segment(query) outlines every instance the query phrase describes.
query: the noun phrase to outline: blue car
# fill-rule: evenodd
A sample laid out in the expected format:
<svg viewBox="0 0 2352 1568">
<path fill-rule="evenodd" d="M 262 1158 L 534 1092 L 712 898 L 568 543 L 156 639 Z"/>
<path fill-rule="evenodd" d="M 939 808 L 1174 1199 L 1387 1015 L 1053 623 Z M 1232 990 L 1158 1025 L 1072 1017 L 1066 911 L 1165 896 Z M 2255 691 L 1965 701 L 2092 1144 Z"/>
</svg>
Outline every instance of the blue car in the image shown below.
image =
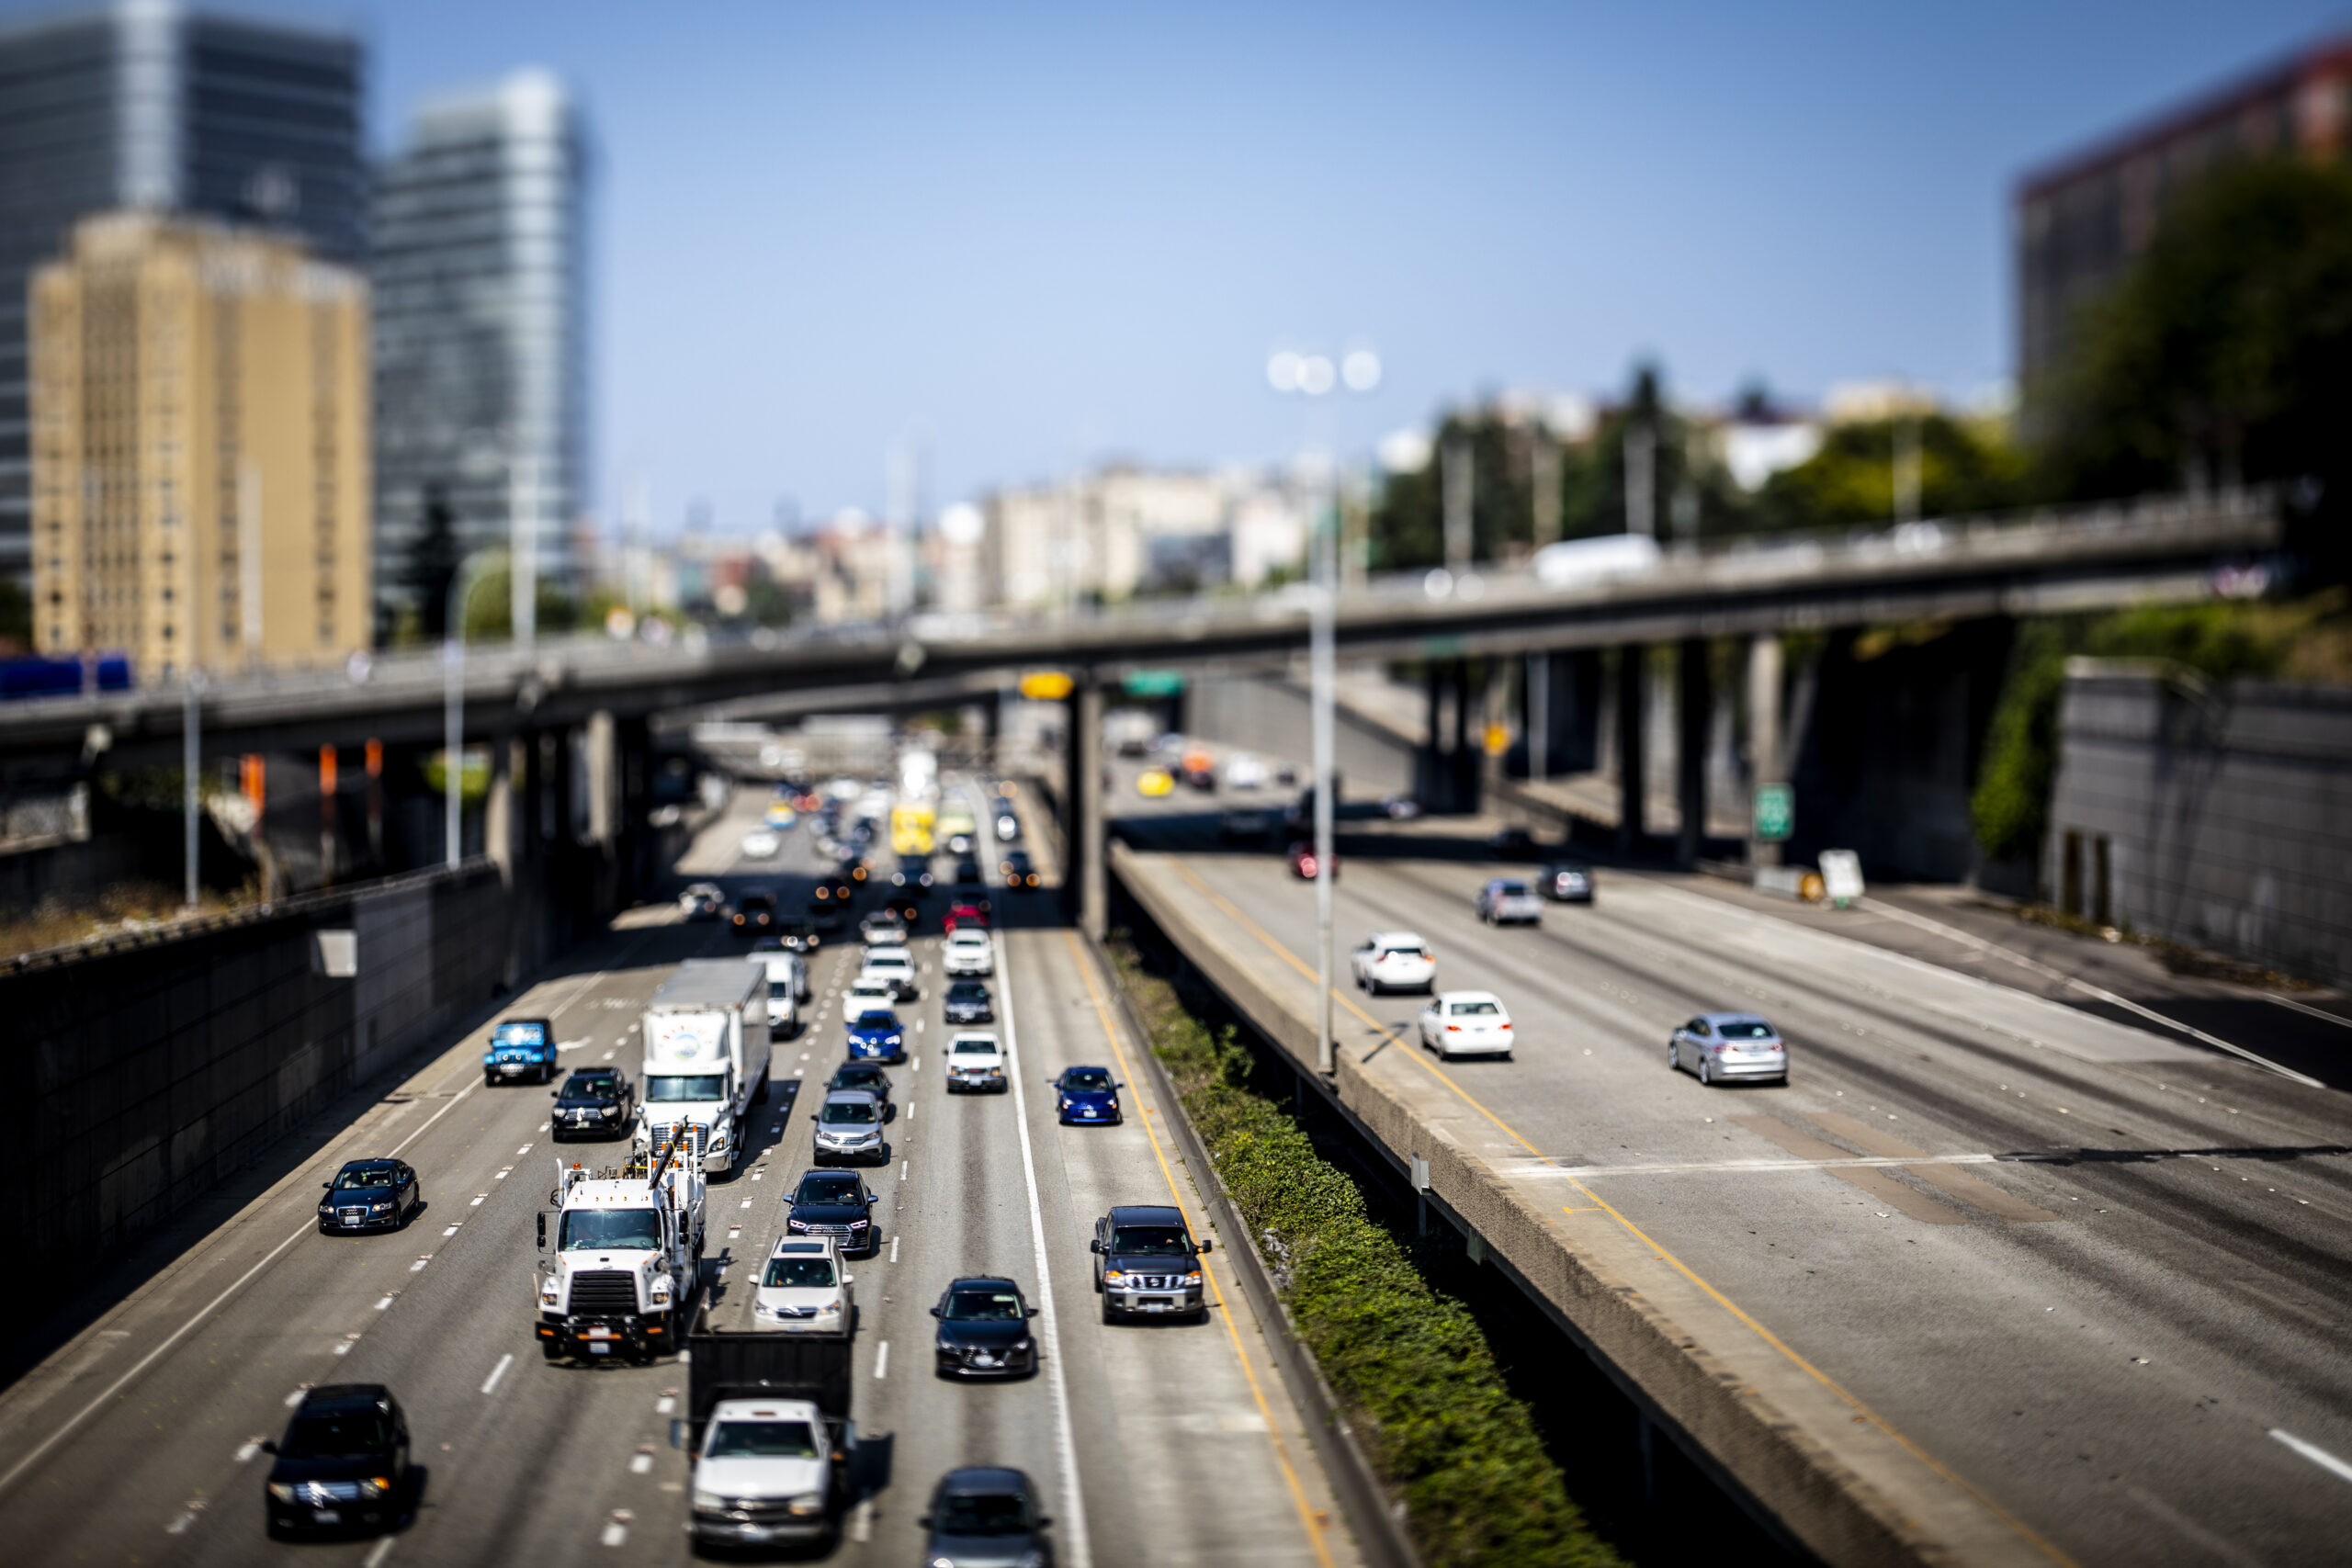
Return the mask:
<svg viewBox="0 0 2352 1568">
<path fill-rule="evenodd" d="M 851 1019 L 848 1027 L 848 1058 L 853 1061 L 874 1060 L 898 1064 L 905 1061 L 904 1031 L 895 1013 L 886 1009 L 870 1009 Z"/>
<path fill-rule="evenodd" d="M 1048 1082 L 1056 1092 L 1057 1118 L 1062 1124 L 1118 1124 L 1124 1121 L 1117 1092 L 1125 1085 L 1114 1080 L 1108 1068 L 1078 1065 L 1068 1068 Z"/>
<path fill-rule="evenodd" d="M 482 1057 L 485 1085 L 529 1080 L 543 1084 L 552 1081 L 558 1068 L 558 1046 L 551 1022 L 544 1019 L 511 1019 L 499 1022 L 492 1030 L 489 1049 Z"/>
</svg>

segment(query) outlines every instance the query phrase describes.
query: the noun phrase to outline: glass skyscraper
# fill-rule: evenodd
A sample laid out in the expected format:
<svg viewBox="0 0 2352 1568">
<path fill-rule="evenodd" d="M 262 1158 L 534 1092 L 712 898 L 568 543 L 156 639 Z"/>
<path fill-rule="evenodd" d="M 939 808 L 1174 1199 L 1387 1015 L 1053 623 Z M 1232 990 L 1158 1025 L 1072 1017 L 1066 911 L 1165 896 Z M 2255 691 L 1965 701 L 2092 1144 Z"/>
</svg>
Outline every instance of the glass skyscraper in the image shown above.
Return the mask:
<svg viewBox="0 0 2352 1568">
<path fill-rule="evenodd" d="M 34 267 L 65 254 L 75 220 L 118 207 L 212 216 L 290 232 L 320 257 L 349 264 L 365 258 L 368 202 L 361 122 L 363 54 L 357 39 L 337 29 L 187 9 L 168 0 L 122 0 L 0 25 L 0 576 L 29 577 L 30 496 L 28 367 L 28 287 Z"/>
<path fill-rule="evenodd" d="M 388 621 L 405 608 L 420 608 L 418 547 L 430 508 L 447 507 L 460 555 L 527 542 L 542 583 L 571 578 L 571 525 L 587 503 L 587 361 L 585 207 L 589 149 L 582 115 L 561 84 L 543 72 L 524 71 L 483 92 L 431 102 L 414 117 L 406 148 L 380 171 L 374 216 L 376 579 L 380 607 Z"/>
</svg>

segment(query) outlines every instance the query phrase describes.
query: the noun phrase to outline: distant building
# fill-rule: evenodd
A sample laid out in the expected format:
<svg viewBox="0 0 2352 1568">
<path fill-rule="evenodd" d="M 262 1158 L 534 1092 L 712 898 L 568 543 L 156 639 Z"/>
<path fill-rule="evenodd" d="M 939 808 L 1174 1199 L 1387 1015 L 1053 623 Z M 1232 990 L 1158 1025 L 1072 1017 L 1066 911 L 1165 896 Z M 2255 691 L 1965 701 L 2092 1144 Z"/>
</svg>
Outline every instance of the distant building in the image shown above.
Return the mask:
<svg viewBox="0 0 2352 1568">
<path fill-rule="evenodd" d="M 74 223 L 91 214 L 132 208 L 263 223 L 299 236 L 318 257 L 355 264 L 365 254 L 367 183 L 362 134 L 362 45 L 346 30 L 214 14 L 158 0 L 120 0 L 0 24 L 0 573 L 22 579 L 29 569 L 31 513 L 27 396 L 27 288 L 33 268 L 64 253 Z"/>
<path fill-rule="evenodd" d="M 2316 46 L 2027 175 L 2014 195 L 2013 226 L 2018 277 L 2018 379 L 2029 386 L 2058 360 L 2080 310 L 2104 295 L 2150 243 L 2166 203 L 2204 172 L 2233 157 L 2283 155 L 2341 158 L 2352 141 L 2352 38 L 2341 38 Z"/>
<path fill-rule="evenodd" d="M 1058 483 L 1000 491 L 987 502 L 984 534 L 988 579 L 995 585 L 995 602 L 1012 608 L 1044 608 L 1122 600 L 1141 593 L 1183 592 L 1234 581 L 1236 564 L 1232 532 L 1237 480 L 1216 472 L 1149 469 L 1117 464 Z"/>
<path fill-rule="evenodd" d="M 75 230 L 70 256 L 40 268 L 30 288 L 34 626 L 37 648 L 54 656 L 124 649 L 141 680 L 170 681 L 188 671 L 332 665 L 371 643 L 369 536 L 367 287 L 355 271 L 311 258 L 289 239 L 213 223 L 130 213 L 87 219 Z"/>
<path fill-rule="evenodd" d="M 437 495 L 450 507 L 460 552 L 505 547 L 518 535 L 530 546 L 541 581 L 572 580 L 571 524 L 586 506 L 588 476 L 587 138 L 582 114 L 562 85 L 548 73 L 526 70 L 486 91 L 432 102 L 414 116 L 408 146 L 382 170 L 375 207 L 376 563 L 379 593 L 389 612 L 414 603 L 409 566 L 427 506 Z"/>
</svg>

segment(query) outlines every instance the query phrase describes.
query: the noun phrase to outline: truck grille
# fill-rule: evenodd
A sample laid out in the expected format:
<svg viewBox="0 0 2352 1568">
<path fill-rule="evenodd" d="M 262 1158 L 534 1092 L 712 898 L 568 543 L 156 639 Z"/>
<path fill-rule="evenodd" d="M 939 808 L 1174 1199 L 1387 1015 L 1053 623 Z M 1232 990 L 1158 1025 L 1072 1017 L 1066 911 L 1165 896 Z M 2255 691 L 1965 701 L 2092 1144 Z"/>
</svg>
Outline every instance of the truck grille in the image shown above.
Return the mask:
<svg viewBox="0 0 2352 1568">
<path fill-rule="evenodd" d="M 697 1122 L 672 1122 L 654 1126 L 650 1134 L 652 1158 L 658 1163 L 673 1141 L 684 1137 L 684 1148 L 697 1158 L 706 1153 L 709 1129 Z"/>
<path fill-rule="evenodd" d="M 618 1269 L 577 1272 L 571 1280 L 571 1310 L 574 1314 L 590 1315 L 635 1313 L 638 1305 L 634 1275 Z"/>
<path fill-rule="evenodd" d="M 1141 1290 L 1162 1291 L 1182 1288 L 1182 1277 L 1174 1275 L 1146 1275 L 1130 1272 L 1125 1275 L 1125 1285 L 1129 1290 Z"/>
</svg>

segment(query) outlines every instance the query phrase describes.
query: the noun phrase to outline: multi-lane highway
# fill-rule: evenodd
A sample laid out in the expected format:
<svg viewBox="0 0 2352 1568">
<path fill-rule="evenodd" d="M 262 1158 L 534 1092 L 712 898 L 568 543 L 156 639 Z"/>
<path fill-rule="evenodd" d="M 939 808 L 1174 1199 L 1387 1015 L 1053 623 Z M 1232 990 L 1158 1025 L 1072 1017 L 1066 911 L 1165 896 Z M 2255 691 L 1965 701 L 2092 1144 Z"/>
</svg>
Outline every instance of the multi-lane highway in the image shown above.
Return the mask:
<svg viewBox="0 0 2352 1568">
<path fill-rule="evenodd" d="M 482 1087 L 479 1030 L 422 1064 L 282 1179 L 0 1396 L 0 1557 L 20 1562 L 243 1564 L 285 1552 L 324 1563 L 553 1564 L 685 1560 L 686 1459 L 669 1445 L 685 1380 L 684 1366 L 547 1364 L 533 1348 L 535 1226 L 560 1159 L 600 1163 L 599 1145 L 549 1143 L 546 1089 Z M 1087 1243 L 1093 1217 L 1113 1202 L 1179 1202 L 1207 1224 L 1093 960 L 1037 899 L 999 896 L 998 1027 L 1017 1070 L 1004 1097 L 947 1097 L 933 1050 L 943 1040 L 936 935 L 917 942 L 923 998 L 902 1008 L 915 1043 L 897 1080 L 889 1164 L 869 1171 L 883 1237 L 876 1257 L 851 1263 L 859 1306 L 854 1416 L 887 1468 L 887 1483 L 849 1515 L 833 1557 L 847 1563 L 917 1561 L 927 1489 L 949 1467 L 990 1461 L 1026 1468 L 1046 1496 L 1062 1563 L 1347 1563 L 1356 1557 L 1244 1299 L 1208 1258 L 1216 1306 L 1204 1325 L 1103 1326 L 1096 1311 Z M 327 1546 L 271 1545 L 264 1539 L 260 1440 L 277 1434 L 301 1388 L 339 1382 L 385 1382 L 404 1402 L 424 1481 L 413 1517 L 393 1536 Z M 847 930 L 817 956 L 808 1026 L 774 1050 L 777 1091 L 752 1113 L 745 1168 L 711 1187 L 708 1265 L 720 1279 L 748 1274 L 783 1229 L 786 1191 L 811 1162 L 810 1100 L 843 1051 L 839 994 L 855 970 L 856 936 Z M 678 961 L 740 946 L 720 926 L 685 923 L 667 906 L 635 910 L 503 1010 L 554 1019 L 567 1065 L 614 1061 L 635 1074 L 639 1009 Z M 1039 1305 L 1043 1372 L 1024 1382 L 964 1387 L 933 1376 L 930 1306 L 956 1274 L 1012 1273 Z M 321 1236 L 311 1221 L 319 1184 L 346 1157 L 394 1153 L 419 1169 L 430 1207 L 404 1232 L 365 1239 Z M 680 874 L 785 886 L 788 907 L 818 863 L 802 829 L 775 862 L 741 862 L 735 850 L 764 802 L 747 796 L 701 836 Z M 1126 1083 L 1127 1122 L 1117 1128 L 1059 1128 L 1044 1082 L 1066 1065 L 1106 1064 Z M 945 890 L 933 895 L 922 928 L 935 933 Z"/>
<path fill-rule="evenodd" d="M 1685 879 L 1603 872 L 1592 908 L 1549 906 L 1540 928 L 1493 930 L 1472 911 L 1481 880 L 1531 870 L 1487 858 L 1482 822 L 1343 823 L 1337 900 L 1343 1047 L 1410 1081 L 1440 1077 L 1466 1130 L 1508 1148 L 1510 1180 L 1548 1189 L 1555 1226 L 1629 1226 L 1715 1294 L 1722 1333 L 1752 1336 L 1852 1402 L 1835 1419 L 1872 1425 L 1985 1506 L 2018 1552 L 2064 1562 L 2341 1563 L 2352 1534 L 2352 1100 L 2232 1057 L 1712 897 Z M 1216 796 L 1142 800 L 1121 766 L 1114 796 L 1146 873 L 1302 1014 L 1314 992 L 1314 897 L 1278 854 L 1216 843 Z M 1416 1044 L 1419 998 L 1362 996 L 1348 989 L 1345 949 L 1371 931 L 1415 930 L 1434 944 L 1441 987 L 1495 990 L 1518 1024 L 1511 1059 L 1438 1065 Z M 1762 1011 L 1792 1041 L 1790 1085 L 1710 1089 L 1666 1066 L 1668 1035 L 1693 1013 L 1717 1008 Z"/>
</svg>

